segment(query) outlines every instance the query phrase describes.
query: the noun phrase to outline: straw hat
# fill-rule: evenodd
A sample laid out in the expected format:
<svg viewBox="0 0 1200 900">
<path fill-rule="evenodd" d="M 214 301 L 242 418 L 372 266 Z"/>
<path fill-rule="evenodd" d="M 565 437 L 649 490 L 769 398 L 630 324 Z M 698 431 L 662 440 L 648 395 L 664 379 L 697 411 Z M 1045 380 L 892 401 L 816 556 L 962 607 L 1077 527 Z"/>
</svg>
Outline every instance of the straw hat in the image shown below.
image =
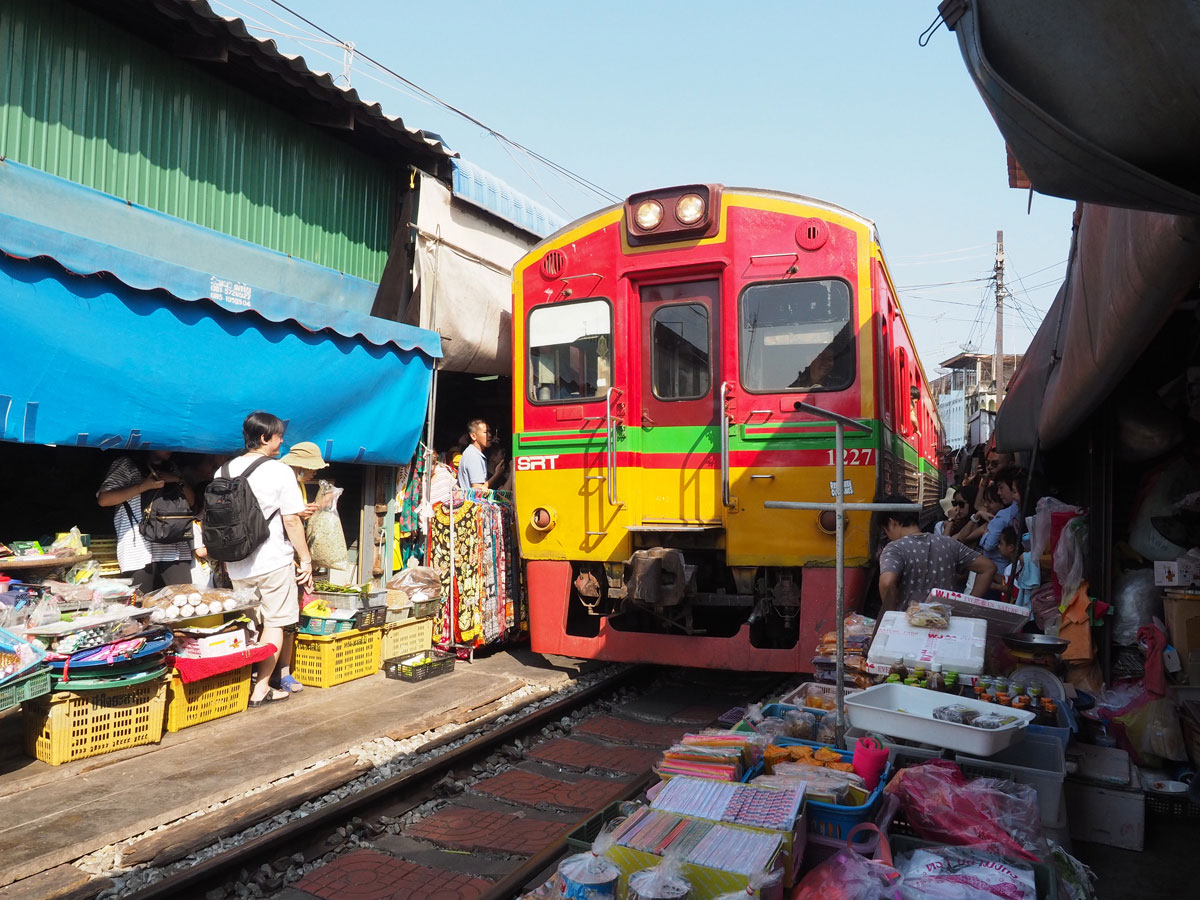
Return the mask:
<svg viewBox="0 0 1200 900">
<path fill-rule="evenodd" d="M 939 503 L 945 515 L 949 517 L 951 513 L 953 500 L 957 490 L 952 486 L 947 489 L 945 497 L 940 500 Z"/>
<path fill-rule="evenodd" d="M 290 466 L 312 470 L 324 469 L 328 464 L 323 460 L 320 450 L 316 444 L 311 442 L 299 442 L 291 447 L 289 451 L 280 461 Z"/>
</svg>

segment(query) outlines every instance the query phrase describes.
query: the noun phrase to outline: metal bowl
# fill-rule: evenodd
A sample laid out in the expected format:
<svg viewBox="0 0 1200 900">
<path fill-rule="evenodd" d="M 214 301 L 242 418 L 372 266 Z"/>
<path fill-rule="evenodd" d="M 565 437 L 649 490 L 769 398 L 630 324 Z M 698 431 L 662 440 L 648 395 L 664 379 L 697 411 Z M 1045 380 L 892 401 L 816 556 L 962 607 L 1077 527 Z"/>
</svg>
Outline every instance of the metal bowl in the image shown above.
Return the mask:
<svg viewBox="0 0 1200 900">
<path fill-rule="evenodd" d="M 1068 647 L 1070 642 L 1061 638 L 1047 635 L 1018 632 L 1004 635 L 1003 639 L 1007 646 L 1014 650 L 1036 654 L 1059 655 Z"/>
</svg>

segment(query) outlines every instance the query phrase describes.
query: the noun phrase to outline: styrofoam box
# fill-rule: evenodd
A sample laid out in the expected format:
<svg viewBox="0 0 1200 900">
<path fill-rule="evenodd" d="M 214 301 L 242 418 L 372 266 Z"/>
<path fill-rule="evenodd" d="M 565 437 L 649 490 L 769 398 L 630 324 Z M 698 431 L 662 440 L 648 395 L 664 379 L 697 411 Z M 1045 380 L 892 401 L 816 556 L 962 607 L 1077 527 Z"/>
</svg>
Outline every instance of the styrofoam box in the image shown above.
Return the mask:
<svg viewBox="0 0 1200 900">
<path fill-rule="evenodd" d="M 1083 782 L 1072 778 L 1065 782 L 1065 791 L 1070 831 L 1072 838 L 1130 850 L 1143 851 L 1145 839 L 1145 798 L 1135 771 L 1133 775 L 1133 789 L 1121 789 Z"/>
<path fill-rule="evenodd" d="M 955 696 L 914 686 L 892 683 L 886 683 L 874 686 L 853 697 L 846 698 L 845 703 L 850 724 L 855 728 L 951 749 L 977 757 L 989 757 L 1015 743 L 1023 737 L 1025 727 L 1037 717 L 1032 712 L 1002 707 L 974 699 Z M 982 713 L 1002 713 L 1018 719 L 1014 723 L 999 729 L 986 729 L 934 719 L 933 710 L 946 705 L 965 705 Z"/>
<path fill-rule="evenodd" d="M 943 671 L 954 671 L 967 674 L 980 674 L 984 668 L 988 622 L 983 618 L 951 617 L 948 629 L 919 628 L 909 625 L 902 611 L 890 611 L 883 616 L 868 653 L 868 662 L 876 666 L 929 666 L 935 663 L 941 664 Z"/>
</svg>

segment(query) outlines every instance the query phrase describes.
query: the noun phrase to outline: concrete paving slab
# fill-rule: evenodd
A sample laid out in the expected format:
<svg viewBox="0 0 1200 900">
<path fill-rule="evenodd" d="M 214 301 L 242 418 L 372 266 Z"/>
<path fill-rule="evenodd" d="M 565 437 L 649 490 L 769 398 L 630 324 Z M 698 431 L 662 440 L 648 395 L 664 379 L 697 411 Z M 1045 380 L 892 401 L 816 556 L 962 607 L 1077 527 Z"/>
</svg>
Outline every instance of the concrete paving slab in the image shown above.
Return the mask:
<svg viewBox="0 0 1200 900">
<path fill-rule="evenodd" d="M 0 771 L 0 846 L 6 847 L 4 864 L 0 869 L 0 886 L 23 878 L 262 785 L 343 753 L 345 749 L 381 735 L 395 724 L 422 712 L 443 709 L 505 677 L 556 689 L 564 687 L 585 667 L 565 661 L 549 662 L 525 649 L 498 652 L 457 666 L 451 675 L 413 684 L 385 678 L 382 673 L 325 690 L 309 688 L 288 700 L 165 735 L 162 743 L 53 767 L 33 760 L 9 757 L 9 771 Z M 13 729 L 6 716 L 0 730 Z"/>
<path fill-rule="evenodd" d="M 528 857 L 534 855 L 571 829 L 571 824 L 511 813 L 489 812 L 449 804 L 406 829 L 406 834 L 446 847 L 466 849 L 479 848 L 490 851 Z"/>
</svg>

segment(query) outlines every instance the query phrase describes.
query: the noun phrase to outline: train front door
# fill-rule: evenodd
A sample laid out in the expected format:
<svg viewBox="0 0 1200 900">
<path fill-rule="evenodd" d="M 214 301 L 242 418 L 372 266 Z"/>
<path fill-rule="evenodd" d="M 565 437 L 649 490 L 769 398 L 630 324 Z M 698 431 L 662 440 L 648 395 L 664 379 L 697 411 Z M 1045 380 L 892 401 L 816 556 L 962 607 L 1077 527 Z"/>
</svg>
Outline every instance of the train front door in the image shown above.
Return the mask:
<svg viewBox="0 0 1200 900">
<path fill-rule="evenodd" d="M 708 526 L 720 525 L 719 410 L 720 360 L 719 317 L 719 282 L 715 279 L 639 286 L 640 329 L 642 344 L 640 400 L 642 471 L 641 509 L 643 526 L 697 525 Z"/>
</svg>

